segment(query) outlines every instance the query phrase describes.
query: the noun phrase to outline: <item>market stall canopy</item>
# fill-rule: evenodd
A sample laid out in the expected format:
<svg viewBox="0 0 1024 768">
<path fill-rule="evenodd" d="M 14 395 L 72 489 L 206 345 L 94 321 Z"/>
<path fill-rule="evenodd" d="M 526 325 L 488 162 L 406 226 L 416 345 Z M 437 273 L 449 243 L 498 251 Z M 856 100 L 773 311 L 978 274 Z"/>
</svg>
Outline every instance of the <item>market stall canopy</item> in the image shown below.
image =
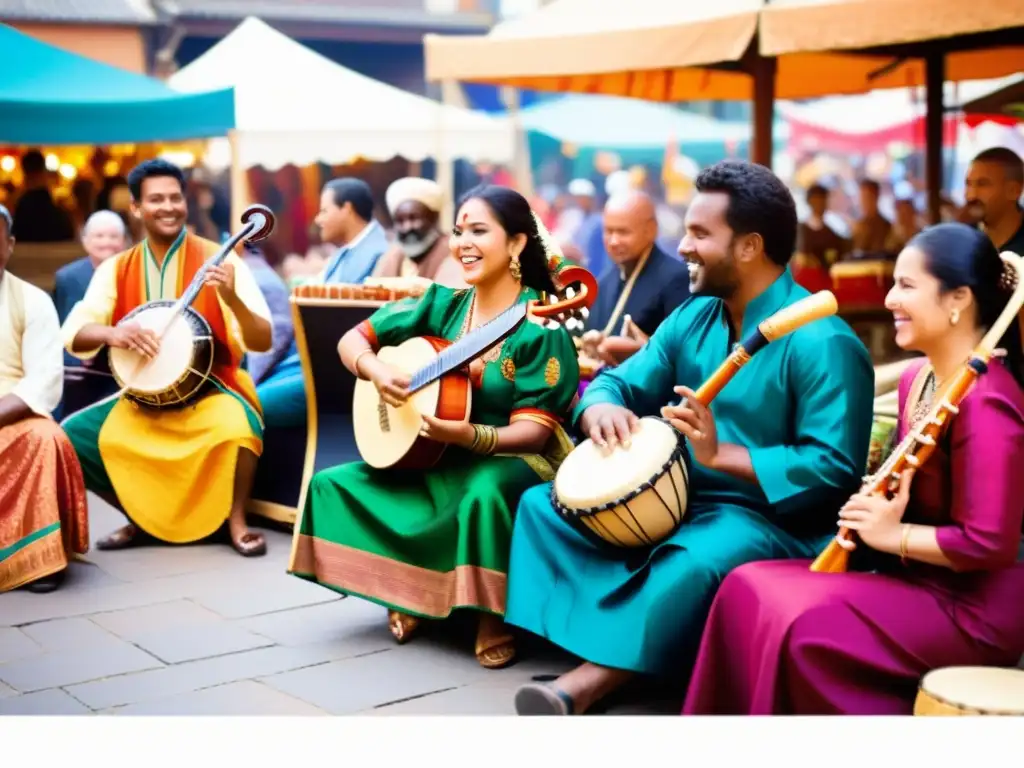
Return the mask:
<svg viewBox="0 0 1024 768">
<path fill-rule="evenodd" d="M 798 99 L 925 84 L 924 64 L 917 60 L 898 61 L 887 52 L 872 55 L 835 53 L 837 49 L 890 45 L 1019 26 L 1024 0 L 972 0 L 969 13 L 964 13 L 964 0 L 772 0 L 722 0 L 714 4 L 652 0 L 558 0 L 534 13 L 502 23 L 485 36 L 425 36 L 427 79 L 488 83 L 545 91 L 596 93 L 665 101 L 714 99 L 745 100 L 753 97 L 753 80 L 740 70 L 760 28 L 759 52 L 779 57 L 775 93 L 779 99 Z M 1024 70 L 1024 47 L 951 53 L 946 68 L 948 80 L 984 79 Z"/>
<path fill-rule="evenodd" d="M 898 47 L 932 41 L 945 44 L 950 38 L 1006 32 L 1003 41 L 989 40 L 972 50 L 951 51 L 946 55 L 945 74 L 948 81 L 975 80 L 1000 77 L 1020 72 L 1024 65 L 1024 0 L 772 0 L 760 13 L 759 51 L 764 56 L 779 56 L 783 62 L 791 56 L 810 55 L 817 52 L 889 48 L 895 56 Z M 925 83 L 924 61 L 912 58 L 889 68 L 875 80 L 872 87 L 909 86 Z M 816 73 L 806 73 L 808 78 L 816 77 Z"/>
<path fill-rule="evenodd" d="M 451 80 L 499 84 L 544 91 L 605 94 L 661 101 L 714 98 L 747 99 L 750 95 L 750 79 L 740 72 L 704 71 L 690 68 L 715 62 L 738 62 L 753 38 L 763 0 L 721 0 L 714 4 L 652 0 L 557 0 L 535 12 L 498 24 L 485 36 L 448 36 L 428 35 L 424 37 L 427 78 L 432 81 Z"/>
<path fill-rule="evenodd" d="M 751 128 L 748 123 L 730 123 L 667 106 L 637 99 L 573 94 L 527 107 L 520 112 L 520 119 L 523 127 L 581 147 L 614 148 L 663 147 L 673 139 L 688 144 L 720 143 L 750 140 Z"/>
<path fill-rule="evenodd" d="M 282 34 L 251 16 L 199 58 L 173 75 L 167 83 L 177 90 L 189 92 L 213 86 L 234 88 L 237 123 L 236 149 L 241 167 L 263 166 L 271 170 L 290 164 L 302 167 L 317 162 L 340 164 L 358 158 L 381 162 L 399 156 L 414 162 L 440 155 L 479 162 L 508 163 L 513 159 L 515 144 L 513 127 L 509 120 L 442 104 L 366 77 L 339 65 Z"/>
<path fill-rule="evenodd" d="M 996 91 L 974 97 L 964 103 L 961 110 L 965 113 L 967 125 L 975 126 L 987 121 L 994 121 L 1009 125 L 1014 125 L 1024 118 L 1024 77 L 1017 77 L 1012 79 L 1001 88 Z"/>
<path fill-rule="evenodd" d="M 171 141 L 222 136 L 234 127 L 234 101 L 230 90 L 211 91 L 208 87 L 187 95 L 173 90 L 156 79 L 130 72 L 77 55 L 38 40 L 0 23 L 0 69 L 4 74 L 0 81 L 0 142 L 17 145 L 115 144 L 157 141 Z"/>
<path fill-rule="evenodd" d="M 923 89 L 887 89 L 860 95 L 831 97 L 805 102 L 778 102 L 775 108 L 789 125 L 791 145 L 803 150 L 855 153 L 885 151 L 894 143 L 918 147 L 925 144 L 925 106 Z M 944 144 L 949 148 L 957 145 L 961 119 L 967 103 L 973 103 L 1001 92 L 1009 83 L 1018 81 L 1016 77 L 958 84 L 948 83 L 944 84 L 944 103 L 949 105 L 944 124 Z M 965 104 L 963 109 L 957 109 L 956 104 Z"/>
</svg>

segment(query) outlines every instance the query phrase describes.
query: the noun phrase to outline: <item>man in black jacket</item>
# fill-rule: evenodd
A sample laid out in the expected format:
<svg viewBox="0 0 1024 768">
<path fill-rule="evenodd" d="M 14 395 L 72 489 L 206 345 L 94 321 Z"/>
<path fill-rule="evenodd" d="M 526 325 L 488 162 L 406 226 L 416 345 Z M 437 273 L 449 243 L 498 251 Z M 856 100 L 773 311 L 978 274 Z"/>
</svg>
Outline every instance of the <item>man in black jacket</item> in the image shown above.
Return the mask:
<svg viewBox="0 0 1024 768">
<path fill-rule="evenodd" d="M 603 222 L 605 248 L 613 264 L 599 277 L 599 295 L 588 316 L 582 341 L 584 354 L 607 365 L 618 365 L 638 350 L 666 317 L 689 296 L 689 277 L 686 265 L 661 251 L 656 244 L 658 231 L 654 203 L 648 195 L 639 191 L 629 191 L 611 196 L 605 204 Z"/>
</svg>

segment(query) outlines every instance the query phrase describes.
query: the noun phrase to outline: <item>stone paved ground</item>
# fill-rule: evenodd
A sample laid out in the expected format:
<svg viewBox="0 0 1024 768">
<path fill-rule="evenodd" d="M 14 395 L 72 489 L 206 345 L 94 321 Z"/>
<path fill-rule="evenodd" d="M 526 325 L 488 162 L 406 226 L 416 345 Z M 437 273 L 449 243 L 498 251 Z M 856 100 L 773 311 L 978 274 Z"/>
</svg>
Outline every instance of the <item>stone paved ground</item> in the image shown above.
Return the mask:
<svg viewBox="0 0 1024 768">
<path fill-rule="evenodd" d="M 118 552 L 90 551 L 83 562 L 75 562 L 62 589 L 44 596 L 18 591 L 0 595 L 0 714 L 289 715 L 342 714 L 513 714 L 512 691 L 534 675 L 564 671 L 573 661 L 547 647 L 527 648 L 522 661 L 503 671 L 481 669 L 472 655 L 472 628 L 433 630 L 405 646 L 397 646 L 386 629 L 384 609 L 357 599 L 346 599 L 285 574 L 290 537 L 267 530 L 269 553 L 264 558 L 244 559 L 220 544 L 171 548 L 148 547 Z M 92 542 L 123 523 L 123 517 L 90 496 Z M 641 697 L 610 709 L 613 714 L 678 712 L 678 701 Z"/>
</svg>

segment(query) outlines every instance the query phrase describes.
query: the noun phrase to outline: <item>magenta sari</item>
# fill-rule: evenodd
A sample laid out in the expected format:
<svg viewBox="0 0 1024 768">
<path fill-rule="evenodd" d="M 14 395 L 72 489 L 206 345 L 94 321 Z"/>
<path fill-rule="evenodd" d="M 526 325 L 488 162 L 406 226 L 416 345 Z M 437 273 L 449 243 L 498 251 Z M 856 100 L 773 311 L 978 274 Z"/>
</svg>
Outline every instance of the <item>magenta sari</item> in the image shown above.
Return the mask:
<svg viewBox="0 0 1024 768">
<path fill-rule="evenodd" d="M 919 680 L 928 670 L 955 665 L 1016 666 L 1024 650 L 1024 563 L 1020 558 L 1024 512 L 1024 394 L 1003 364 L 994 361 L 964 401 L 939 449 L 914 478 L 905 522 L 938 526 L 938 542 L 945 555 L 956 565 L 956 570 L 875 554 L 875 573 L 812 574 L 809 561 L 767 561 L 740 566 L 725 579 L 713 604 L 684 706 L 683 714 L 911 714 Z M 905 372 L 900 383 L 900 438 L 907 430 L 908 395 L 924 361 Z"/>
</svg>

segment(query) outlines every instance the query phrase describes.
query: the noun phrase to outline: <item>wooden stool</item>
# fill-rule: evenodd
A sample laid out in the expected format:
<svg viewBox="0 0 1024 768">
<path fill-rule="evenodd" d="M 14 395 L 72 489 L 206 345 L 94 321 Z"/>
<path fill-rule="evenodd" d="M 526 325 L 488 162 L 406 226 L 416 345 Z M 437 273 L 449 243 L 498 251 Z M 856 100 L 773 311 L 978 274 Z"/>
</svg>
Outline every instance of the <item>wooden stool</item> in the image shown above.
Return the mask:
<svg viewBox="0 0 1024 768">
<path fill-rule="evenodd" d="M 1024 670 L 1007 668 L 962 666 L 945 668 L 931 671 L 922 678 L 914 708 L 914 716 L 1024 716 Z"/>
</svg>

